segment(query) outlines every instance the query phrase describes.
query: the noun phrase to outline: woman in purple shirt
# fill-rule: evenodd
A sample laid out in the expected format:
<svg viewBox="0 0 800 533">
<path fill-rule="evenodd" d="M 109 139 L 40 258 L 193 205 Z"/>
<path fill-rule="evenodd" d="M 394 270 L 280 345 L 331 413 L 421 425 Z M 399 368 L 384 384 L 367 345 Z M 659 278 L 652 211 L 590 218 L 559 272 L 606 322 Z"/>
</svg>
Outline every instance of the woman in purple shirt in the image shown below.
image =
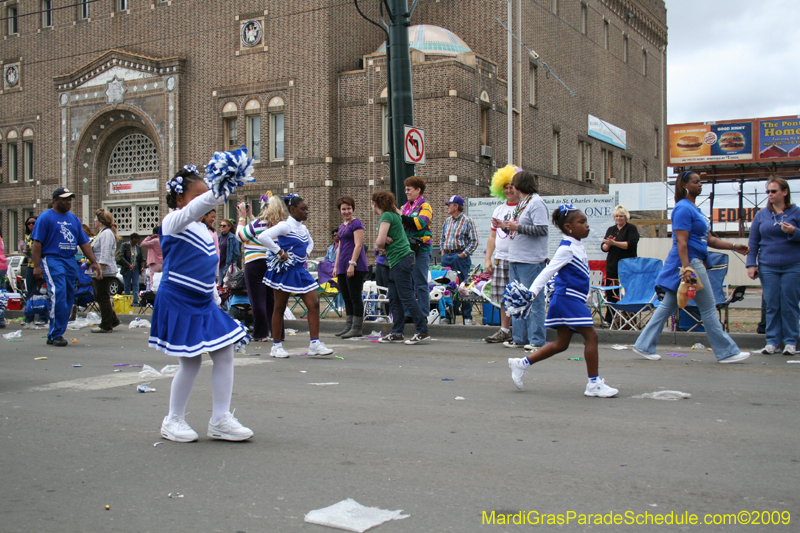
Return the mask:
<svg viewBox="0 0 800 533">
<path fill-rule="evenodd" d="M 334 270 L 340 293 L 344 299 L 346 312 L 346 328 L 335 335 L 345 339 L 362 336 L 362 329 L 364 309 L 362 297 L 362 291 L 364 279 L 368 271 L 364 246 L 364 224 L 354 216 L 355 200 L 350 196 L 343 196 L 337 202 L 337 207 L 342 215 L 343 221 L 338 230 L 338 235 L 340 243 L 337 249 Z"/>
</svg>

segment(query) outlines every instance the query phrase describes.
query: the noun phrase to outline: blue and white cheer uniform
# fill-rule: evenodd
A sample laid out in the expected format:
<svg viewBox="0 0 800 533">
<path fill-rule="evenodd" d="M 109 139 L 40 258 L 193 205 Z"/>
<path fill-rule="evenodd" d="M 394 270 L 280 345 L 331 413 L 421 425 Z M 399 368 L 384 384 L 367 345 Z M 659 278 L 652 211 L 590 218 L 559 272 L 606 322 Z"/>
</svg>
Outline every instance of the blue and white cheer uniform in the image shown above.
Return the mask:
<svg viewBox="0 0 800 533">
<path fill-rule="evenodd" d="M 555 290 L 550 302 L 544 327 L 555 328 L 562 326 L 574 327 L 594 326 L 590 310 L 586 305 L 590 290 L 590 273 L 587 253 L 581 241 L 569 236 L 565 236 L 549 264 L 536 278 L 530 289 L 535 297 L 542 290 L 550 279 L 555 275 Z"/>
<path fill-rule="evenodd" d="M 149 345 L 169 355 L 187 357 L 193 357 L 206 352 L 212 352 L 241 340 L 248 334 L 242 327 L 218 307 L 220 300 L 215 283 L 218 258 L 213 241 L 205 224 L 196 221 L 223 201 L 214 197 L 213 192 L 209 191 L 192 200 L 188 205 L 167 215 L 164 219 L 159 232 L 160 243 L 163 253 L 163 276 L 155 299 Z"/>
<path fill-rule="evenodd" d="M 318 284 L 305 268 L 305 263 L 309 254 L 313 251 L 314 243 L 305 225 L 290 216 L 287 220 L 279 222 L 256 237 L 259 242 L 263 244 L 272 255 L 268 255 L 267 260 L 270 265 L 263 279 L 263 283 L 275 290 L 298 294 L 308 293 L 317 289 Z M 279 263 L 273 267 L 274 257 L 282 250 L 289 254 L 289 259 L 283 264 Z"/>
</svg>

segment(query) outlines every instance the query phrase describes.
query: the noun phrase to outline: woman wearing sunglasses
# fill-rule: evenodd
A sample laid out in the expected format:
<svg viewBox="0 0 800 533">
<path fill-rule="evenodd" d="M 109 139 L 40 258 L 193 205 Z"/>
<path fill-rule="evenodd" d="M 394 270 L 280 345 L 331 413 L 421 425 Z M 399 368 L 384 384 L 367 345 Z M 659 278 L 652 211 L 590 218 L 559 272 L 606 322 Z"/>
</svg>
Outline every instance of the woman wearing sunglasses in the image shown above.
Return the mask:
<svg viewBox="0 0 800 533">
<path fill-rule="evenodd" d="M 783 343 L 783 355 L 795 356 L 800 326 L 800 284 L 797 280 L 800 276 L 800 231 L 795 231 L 800 224 L 800 208 L 791 203 L 790 189 L 787 181 L 781 178 L 771 178 L 767 185 L 768 204 L 766 209 L 761 209 L 756 215 L 751 225 L 749 241 L 750 251 L 747 258 L 748 275 L 752 279 L 760 276 L 766 310 L 766 346 L 759 352 L 763 354 L 776 354 Z"/>
</svg>

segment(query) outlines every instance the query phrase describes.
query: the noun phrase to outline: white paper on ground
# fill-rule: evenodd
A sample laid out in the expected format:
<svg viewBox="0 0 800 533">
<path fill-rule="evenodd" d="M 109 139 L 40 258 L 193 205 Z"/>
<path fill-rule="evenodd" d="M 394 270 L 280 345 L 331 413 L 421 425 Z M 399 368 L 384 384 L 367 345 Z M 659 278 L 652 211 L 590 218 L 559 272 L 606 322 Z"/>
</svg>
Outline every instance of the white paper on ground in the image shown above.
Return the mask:
<svg viewBox="0 0 800 533">
<path fill-rule="evenodd" d="M 669 390 L 664 390 L 660 391 L 656 391 L 651 393 L 646 393 L 639 395 L 633 396 L 631 397 L 639 399 L 643 398 L 661 400 L 675 400 L 686 399 L 691 398 L 691 394 L 679 391 Z"/>
<path fill-rule="evenodd" d="M 349 498 L 325 508 L 311 511 L 305 515 L 305 522 L 351 531 L 356 533 L 360 533 L 391 520 L 405 519 L 411 515 L 402 515 L 402 510 L 392 511 L 364 506 Z"/>
<path fill-rule="evenodd" d="M 165 365 L 160 371 L 160 373 L 164 376 L 174 376 L 178 370 L 179 369 L 179 365 Z"/>
</svg>

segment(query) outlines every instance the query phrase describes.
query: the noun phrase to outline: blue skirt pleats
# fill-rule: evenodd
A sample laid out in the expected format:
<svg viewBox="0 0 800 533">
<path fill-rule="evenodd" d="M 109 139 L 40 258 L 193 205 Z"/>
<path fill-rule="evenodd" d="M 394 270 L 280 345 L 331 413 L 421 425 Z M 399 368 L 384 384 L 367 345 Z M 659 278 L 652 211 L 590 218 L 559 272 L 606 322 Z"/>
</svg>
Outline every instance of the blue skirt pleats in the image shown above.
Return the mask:
<svg viewBox="0 0 800 533">
<path fill-rule="evenodd" d="M 318 283 L 302 265 L 294 265 L 283 271 L 267 270 L 263 282 L 273 289 L 296 294 L 303 294 L 314 291 L 318 288 Z"/>
<path fill-rule="evenodd" d="M 590 309 L 581 300 L 567 296 L 558 295 L 554 295 L 549 304 L 547 316 L 545 322 L 545 327 L 552 328 L 557 328 L 563 326 L 567 326 L 572 328 L 576 327 L 593 326 L 593 322 Z"/>
<path fill-rule="evenodd" d="M 206 352 L 211 352 L 237 342 L 248 335 L 245 329 L 224 312 L 214 303 L 212 295 L 193 291 L 165 281 L 160 285 L 155 298 L 149 341 L 149 346 L 172 356 L 193 357 Z"/>
</svg>

